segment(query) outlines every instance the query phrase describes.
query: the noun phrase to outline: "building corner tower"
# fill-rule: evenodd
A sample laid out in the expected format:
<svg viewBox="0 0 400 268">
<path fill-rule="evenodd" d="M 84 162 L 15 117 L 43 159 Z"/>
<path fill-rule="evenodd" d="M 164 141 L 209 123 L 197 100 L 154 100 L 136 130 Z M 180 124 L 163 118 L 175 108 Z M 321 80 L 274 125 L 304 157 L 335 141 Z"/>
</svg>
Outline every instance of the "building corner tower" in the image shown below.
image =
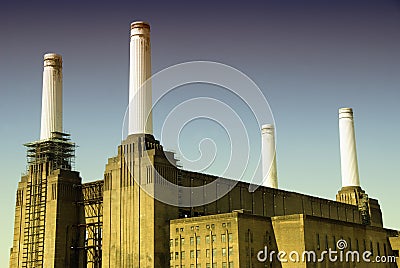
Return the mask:
<svg viewBox="0 0 400 268">
<path fill-rule="evenodd" d="M 356 147 L 353 112 L 352 108 L 339 108 L 339 128 L 340 150 L 341 167 L 342 183 L 342 187 L 336 196 L 336 201 L 357 206 L 361 213 L 363 224 L 368 225 L 373 225 L 383 227 L 382 216 L 378 200 L 370 198 L 361 187 L 360 183 Z"/>
<path fill-rule="evenodd" d="M 169 220 L 178 217 L 178 208 L 157 201 L 154 197 L 157 185 L 157 166 L 163 166 L 164 170 L 172 170 L 163 177 L 168 179 L 174 176 L 174 168 L 165 157 L 162 147 L 159 142 L 155 140 L 152 134 L 152 117 L 151 113 L 152 103 L 151 82 L 147 79 L 151 78 L 151 64 L 150 25 L 145 22 L 140 21 L 131 23 L 130 34 L 130 60 L 129 83 L 129 117 L 128 136 L 118 148 L 118 156 L 109 159 L 104 172 L 103 217 L 103 240 L 108 242 L 103 244 L 102 268 L 122 267 L 131 268 L 147 267 L 152 268 L 169 266 L 169 240 Z"/>
<path fill-rule="evenodd" d="M 78 172 L 72 171 L 72 163 L 75 152 L 75 144 L 70 142 L 69 135 L 62 133 L 62 57 L 56 53 L 44 54 L 43 86 L 40 140 L 25 144 L 27 148 L 28 167 L 26 174 L 22 176 L 17 188 L 13 245 L 10 252 L 10 268 L 22 267 L 26 268 L 41 267 L 55 267 L 59 268 L 70 267 L 81 267 L 83 262 L 79 263 L 79 252 L 72 249 L 77 242 L 78 232 L 73 229 L 79 224 L 80 215 L 76 203 L 80 197 L 79 191 L 77 186 L 81 184 L 81 179 Z"/>
</svg>

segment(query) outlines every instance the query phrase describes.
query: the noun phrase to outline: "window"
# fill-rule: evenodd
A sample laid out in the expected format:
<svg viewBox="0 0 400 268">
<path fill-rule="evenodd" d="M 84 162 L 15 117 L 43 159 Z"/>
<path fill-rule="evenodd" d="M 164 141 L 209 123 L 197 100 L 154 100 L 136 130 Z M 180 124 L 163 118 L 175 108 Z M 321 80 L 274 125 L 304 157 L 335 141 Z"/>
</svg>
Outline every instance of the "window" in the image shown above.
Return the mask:
<svg viewBox="0 0 400 268">
<path fill-rule="evenodd" d="M 226 236 L 227 235 L 223 234 L 221 236 L 221 242 L 224 243 L 226 242 Z"/>
<path fill-rule="evenodd" d="M 234 234 L 230 233 L 228 235 L 228 241 L 231 242 L 233 241 L 233 235 Z"/>
<path fill-rule="evenodd" d="M 231 256 L 233 255 L 233 247 L 229 247 L 228 255 Z"/>
<path fill-rule="evenodd" d="M 199 226 L 195 226 L 195 229 L 198 230 L 199 230 Z"/>
<path fill-rule="evenodd" d="M 227 224 L 227 227 L 231 227 L 231 223 L 229 221 Z"/>
<path fill-rule="evenodd" d="M 212 266 L 212 268 L 217 268 L 217 263 L 213 263 Z"/>
<path fill-rule="evenodd" d="M 184 230 L 184 228 L 180 228 L 180 231 L 183 232 Z"/>
<path fill-rule="evenodd" d="M 194 268 L 194 264 L 192 264 L 191 263 L 190 268 Z"/>
<path fill-rule="evenodd" d="M 336 238 L 337 237 L 333 236 L 333 245 L 335 251 L 336 249 L 337 243 Z"/>
<path fill-rule="evenodd" d="M 181 241 L 181 246 L 183 246 L 185 241 L 185 240 L 182 236 Z"/>
<path fill-rule="evenodd" d="M 176 228 L 176 233 L 180 232 L 179 231 L 179 228 Z"/>
<path fill-rule="evenodd" d="M 209 258 L 210 256 L 210 250 L 208 249 L 206 249 L 206 257 Z"/>
<path fill-rule="evenodd" d="M 210 263 L 206 263 L 206 268 L 211 268 Z"/>
<path fill-rule="evenodd" d="M 222 223 L 222 227 L 226 227 L 226 223 Z"/>
<path fill-rule="evenodd" d="M 215 224 L 211 224 L 211 228 L 214 229 L 215 228 Z"/>
<path fill-rule="evenodd" d="M 179 259 L 179 252 L 175 252 L 175 259 Z"/>
<path fill-rule="evenodd" d="M 194 257 L 194 250 L 191 250 L 190 253 L 190 258 L 193 259 Z"/>
<path fill-rule="evenodd" d="M 206 237 L 206 244 L 209 244 L 210 242 L 210 237 L 208 234 Z"/>
<path fill-rule="evenodd" d="M 226 256 L 226 248 L 222 248 L 222 256 Z"/>
<path fill-rule="evenodd" d="M 178 238 L 176 238 L 175 241 L 175 246 L 178 246 Z"/>
<path fill-rule="evenodd" d="M 194 245 L 194 237 L 190 237 L 190 245 Z"/>
<path fill-rule="evenodd" d="M 380 245 L 378 241 L 377 244 L 377 255 L 380 256 Z"/>
<path fill-rule="evenodd" d="M 200 250 L 197 250 L 196 253 L 196 258 L 200 258 Z"/>
<path fill-rule="evenodd" d="M 197 268 L 201 268 L 201 264 L 197 264 L 196 267 Z"/>
<path fill-rule="evenodd" d="M 170 247 L 174 246 L 173 245 L 173 239 L 170 239 Z"/>
<path fill-rule="evenodd" d="M 325 235 L 325 249 L 328 250 L 329 246 L 328 239 L 328 235 Z"/>
<path fill-rule="evenodd" d="M 229 268 L 234 268 L 233 263 L 234 262 L 229 262 Z"/>
<path fill-rule="evenodd" d="M 374 254 L 373 247 L 373 243 L 374 242 L 370 241 L 370 249 L 372 250 L 370 250 L 372 254 L 373 257 Z"/>
<path fill-rule="evenodd" d="M 170 252 L 170 260 L 173 260 L 173 252 Z"/>
<path fill-rule="evenodd" d="M 196 236 L 196 244 L 199 245 L 200 245 L 200 236 Z"/>
<path fill-rule="evenodd" d="M 227 268 L 227 266 L 226 262 L 222 262 L 222 268 Z"/>
<path fill-rule="evenodd" d="M 212 235 L 212 242 L 215 243 L 216 241 L 216 235 Z"/>
<path fill-rule="evenodd" d="M 213 256 L 214 258 L 217 254 L 217 250 L 215 247 L 212 251 Z"/>
<path fill-rule="evenodd" d="M 185 251 L 182 251 L 181 254 L 181 259 L 185 259 Z"/>
</svg>

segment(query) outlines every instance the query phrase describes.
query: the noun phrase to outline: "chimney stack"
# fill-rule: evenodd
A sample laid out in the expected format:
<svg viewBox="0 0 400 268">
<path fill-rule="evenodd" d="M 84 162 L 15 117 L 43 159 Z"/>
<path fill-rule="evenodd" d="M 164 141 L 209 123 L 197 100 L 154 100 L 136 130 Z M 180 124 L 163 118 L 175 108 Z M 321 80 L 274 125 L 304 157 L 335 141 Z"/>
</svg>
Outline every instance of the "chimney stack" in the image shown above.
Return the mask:
<svg viewBox="0 0 400 268">
<path fill-rule="evenodd" d="M 144 84 L 151 76 L 151 56 L 150 33 L 150 26 L 147 22 L 138 21 L 131 23 L 130 46 L 130 63 L 129 86 L 129 134 L 152 134 L 152 116 L 151 112 L 152 106 L 152 99 L 151 84 L 148 83 L 141 89 Z"/>
<path fill-rule="evenodd" d="M 262 126 L 262 164 L 263 182 L 263 186 L 274 188 L 278 188 L 277 174 L 276 159 L 276 155 L 274 127 L 272 124 L 267 124 Z"/>
<path fill-rule="evenodd" d="M 353 110 L 350 108 L 340 108 L 339 111 L 339 121 L 340 143 L 341 166 L 342 182 L 342 187 L 355 186 L 360 186 L 357 158 L 354 126 L 353 117 Z"/>
<path fill-rule="evenodd" d="M 44 55 L 43 85 L 42 100 L 41 129 L 40 140 L 44 140 L 52 138 L 52 132 L 62 132 L 63 129 L 62 124 L 62 59 L 61 55 L 50 53 Z"/>
</svg>

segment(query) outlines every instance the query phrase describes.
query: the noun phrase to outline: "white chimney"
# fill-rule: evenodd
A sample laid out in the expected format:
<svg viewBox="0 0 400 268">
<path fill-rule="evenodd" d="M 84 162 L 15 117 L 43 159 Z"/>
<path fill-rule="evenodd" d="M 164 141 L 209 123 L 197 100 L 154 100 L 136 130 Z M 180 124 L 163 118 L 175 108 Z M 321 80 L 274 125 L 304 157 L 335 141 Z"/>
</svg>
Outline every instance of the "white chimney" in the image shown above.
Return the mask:
<svg viewBox="0 0 400 268">
<path fill-rule="evenodd" d="M 41 129 L 40 140 L 44 140 L 48 139 L 52 137 L 52 132 L 62 132 L 63 127 L 62 124 L 62 59 L 61 55 L 50 53 L 44 55 L 43 85 L 42 100 Z"/>
<path fill-rule="evenodd" d="M 151 113 L 152 103 L 152 99 L 151 84 L 147 84 L 141 91 L 141 86 L 143 86 L 146 80 L 151 77 L 151 56 L 150 33 L 150 24 L 140 21 L 138 21 L 131 23 L 130 52 L 130 63 L 129 86 L 129 134 L 152 134 L 152 117 Z"/>
<path fill-rule="evenodd" d="M 342 180 L 342 187 L 353 186 L 360 186 L 357 158 L 354 126 L 353 117 L 353 110 L 350 108 L 340 108 L 339 111 L 339 121 L 340 143 L 341 166 Z"/>
<path fill-rule="evenodd" d="M 276 161 L 276 155 L 274 127 L 272 124 L 267 124 L 262 126 L 262 164 L 263 182 L 263 186 L 274 188 L 278 188 L 277 172 Z"/>
</svg>

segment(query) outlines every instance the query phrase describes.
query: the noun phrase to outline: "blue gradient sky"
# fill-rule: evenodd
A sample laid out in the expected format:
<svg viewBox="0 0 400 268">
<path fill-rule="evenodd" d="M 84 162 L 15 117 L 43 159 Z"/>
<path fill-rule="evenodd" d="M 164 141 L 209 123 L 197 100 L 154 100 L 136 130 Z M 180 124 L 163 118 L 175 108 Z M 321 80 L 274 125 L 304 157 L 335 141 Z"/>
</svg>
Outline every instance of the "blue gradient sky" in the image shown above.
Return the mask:
<svg viewBox="0 0 400 268">
<path fill-rule="evenodd" d="M 121 128 L 128 96 L 129 24 L 136 19 L 150 21 L 152 29 L 152 55 L 153 73 L 177 63 L 195 60 L 212 60 L 230 65 L 245 73 L 256 82 L 268 99 L 276 120 L 278 176 L 281 188 L 333 199 L 341 186 L 337 114 L 338 107 L 354 107 L 361 184 L 370 196 L 379 199 L 383 212 L 385 226 L 400 229 L 399 198 L 400 126 L 399 122 L 400 106 L 400 1 L 389 0 L 297 1 L 278 0 L 256 2 L 208 1 L 161 3 L 141 1 L 112 2 L 82 1 L 57 2 L 51 1 L 9 2 L 0 6 L 0 80 L 1 188 L 0 266 L 6 267 L 12 240 L 15 194 L 18 181 L 26 166 L 24 143 L 38 139 L 40 124 L 42 57 L 45 52 L 58 52 L 64 57 L 64 126 L 78 145 L 76 167 L 86 181 L 101 179 L 107 158 L 114 156 L 121 137 Z"/>
</svg>

